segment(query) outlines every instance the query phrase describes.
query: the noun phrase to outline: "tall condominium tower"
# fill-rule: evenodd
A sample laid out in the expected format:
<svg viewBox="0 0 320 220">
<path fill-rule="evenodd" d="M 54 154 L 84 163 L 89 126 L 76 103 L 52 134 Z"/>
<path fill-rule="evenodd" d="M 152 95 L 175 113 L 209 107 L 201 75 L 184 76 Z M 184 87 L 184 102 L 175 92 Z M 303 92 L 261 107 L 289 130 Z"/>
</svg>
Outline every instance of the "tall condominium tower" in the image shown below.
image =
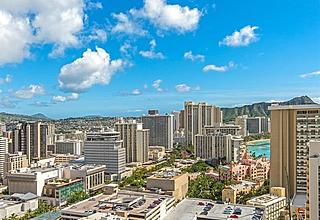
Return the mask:
<svg viewBox="0 0 320 220">
<path fill-rule="evenodd" d="M 277 186 L 286 187 L 288 191 L 288 195 L 291 197 L 298 193 L 306 193 L 307 189 L 307 175 L 309 155 L 309 146 L 308 144 L 310 140 L 320 140 L 320 105 L 298 105 L 288 106 L 272 105 L 269 109 L 271 112 L 271 155 L 270 159 L 271 165 L 270 175 L 271 181 L 271 186 Z"/>
<path fill-rule="evenodd" d="M 320 207 L 320 141 L 310 141 L 309 144 L 310 148 L 309 149 L 309 167 L 308 171 L 307 192 L 307 219 L 320 219 L 320 211 L 319 213 Z"/>
<path fill-rule="evenodd" d="M 48 145 L 54 145 L 54 125 L 40 122 L 24 122 L 17 125 L 13 132 L 13 149 L 13 153 L 20 151 L 27 155 L 29 163 L 33 160 L 37 160 L 41 158 L 45 158 L 47 155 L 47 149 Z"/>
<path fill-rule="evenodd" d="M 143 127 L 142 123 L 138 123 L 134 120 L 130 120 L 126 121 L 122 120 L 121 121 L 116 123 L 115 126 L 115 130 L 119 132 L 120 132 L 120 137 L 123 141 L 123 146 L 126 150 L 126 161 L 127 163 L 136 162 L 143 162 L 141 163 L 148 161 L 148 157 L 149 137 L 149 130 L 147 129 L 143 129 Z"/>
<path fill-rule="evenodd" d="M 4 170 L 5 156 L 8 152 L 8 139 L 4 137 L 0 137 L 0 177 L 3 177 L 4 175 Z"/>
<path fill-rule="evenodd" d="M 146 116 L 142 116 L 142 120 L 143 126 L 145 129 L 149 129 L 149 145 L 152 146 L 163 146 L 167 149 L 172 149 L 173 147 L 173 115 L 159 115 L 158 111 L 156 110 L 150 110 L 148 115 Z"/>
<path fill-rule="evenodd" d="M 120 133 L 113 130 L 109 130 L 105 132 L 89 133 L 88 132 L 86 140 L 84 144 L 84 150 L 85 162 L 89 164 L 97 164 L 106 165 L 108 174 L 122 174 L 125 170 L 126 155 L 125 148 L 122 146 L 123 142 L 120 138 Z"/>
<path fill-rule="evenodd" d="M 270 120 L 266 117 L 250 117 L 246 118 L 247 125 L 246 126 L 248 134 L 256 134 L 267 133 L 269 131 L 268 126 L 268 120 Z"/>
<path fill-rule="evenodd" d="M 213 105 L 209 105 L 206 103 L 195 103 L 188 101 L 189 102 L 185 102 L 184 115 L 184 126 L 185 130 L 186 140 L 188 144 L 194 144 L 194 139 L 195 135 L 199 134 L 202 135 L 202 131 L 204 126 L 210 126 L 214 125 L 221 124 L 223 120 L 222 115 L 222 111 L 217 107 Z"/>
</svg>

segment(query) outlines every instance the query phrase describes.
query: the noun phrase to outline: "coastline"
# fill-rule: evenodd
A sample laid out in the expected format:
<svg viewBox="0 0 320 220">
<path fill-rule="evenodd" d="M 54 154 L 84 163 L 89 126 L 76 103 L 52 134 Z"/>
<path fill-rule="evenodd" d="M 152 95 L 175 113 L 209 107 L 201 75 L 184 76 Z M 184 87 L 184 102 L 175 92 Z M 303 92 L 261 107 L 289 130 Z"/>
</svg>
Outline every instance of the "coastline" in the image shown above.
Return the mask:
<svg viewBox="0 0 320 220">
<path fill-rule="evenodd" d="M 258 140 L 250 141 L 246 142 L 245 146 L 246 145 L 247 146 L 251 146 L 264 144 L 268 142 L 270 143 L 270 139 L 260 139 Z"/>
</svg>

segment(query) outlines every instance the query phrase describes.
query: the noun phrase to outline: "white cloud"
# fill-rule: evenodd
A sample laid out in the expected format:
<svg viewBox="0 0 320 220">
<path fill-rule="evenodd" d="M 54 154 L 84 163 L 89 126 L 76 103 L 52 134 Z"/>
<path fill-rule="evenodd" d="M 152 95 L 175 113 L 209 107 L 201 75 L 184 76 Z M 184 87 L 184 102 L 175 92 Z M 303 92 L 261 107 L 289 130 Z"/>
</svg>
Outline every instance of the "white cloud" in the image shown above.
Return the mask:
<svg viewBox="0 0 320 220">
<path fill-rule="evenodd" d="M 96 2 L 88 1 L 86 5 L 86 8 L 90 10 L 95 9 L 103 9 L 103 6 L 101 2 Z"/>
<path fill-rule="evenodd" d="M 161 87 L 162 80 L 161 79 L 157 79 L 159 80 L 155 80 L 152 84 L 152 87 L 157 90 L 157 91 L 162 92 L 163 90 Z"/>
<path fill-rule="evenodd" d="M 317 71 L 316 71 L 304 74 L 301 74 L 300 77 L 303 78 L 315 77 L 320 76 L 320 70 L 319 70 Z"/>
<path fill-rule="evenodd" d="M 104 49 L 96 47 L 96 52 L 89 49 L 84 52 L 82 57 L 77 59 L 71 63 L 65 65 L 61 68 L 60 73 L 58 78 L 59 84 L 60 89 L 67 92 L 77 92 L 75 93 L 83 92 L 90 88 L 96 84 L 104 85 L 109 83 L 113 75 L 126 64 L 120 59 L 115 60 L 111 60 L 110 56 Z"/>
<path fill-rule="evenodd" d="M 132 92 L 132 95 L 140 95 L 141 93 L 142 92 L 138 89 L 134 89 Z"/>
<path fill-rule="evenodd" d="M 3 108 L 14 108 L 16 107 L 16 103 L 10 98 L 6 96 L 7 97 L 1 97 L 0 100 L 0 107 Z"/>
<path fill-rule="evenodd" d="M 35 101 L 35 102 L 30 104 L 30 105 L 38 107 L 48 107 L 51 105 L 49 103 L 41 101 Z"/>
<path fill-rule="evenodd" d="M 55 96 L 52 97 L 52 100 L 54 103 L 63 102 L 74 100 L 80 99 L 79 98 L 79 94 L 77 93 L 72 93 L 71 95 L 67 96 L 63 96 L 59 95 Z"/>
<path fill-rule="evenodd" d="M 185 84 L 178 84 L 180 85 L 176 85 L 175 88 L 177 92 L 182 93 L 189 92 L 191 89 L 191 87 Z"/>
<path fill-rule="evenodd" d="M 49 1 L 37 0 L 18 0 L 14 1 L 10 0 L 0 0 L 0 48 L 1 52 L 0 59 L 0 64 L 21 62 L 24 59 L 30 57 L 30 47 L 34 44 L 53 44 L 54 48 L 50 55 L 55 56 L 63 53 L 66 48 L 80 45 L 79 44 L 78 34 L 83 30 L 84 8 L 83 0 L 70 0 L 66 1 L 62 0 Z"/>
<path fill-rule="evenodd" d="M 4 77 L 0 77 L 0 84 L 10 83 L 12 80 L 12 76 L 9 74 L 8 74 Z"/>
<path fill-rule="evenodd" d="M 254 31 L 258 29 L 258 26 L 251 26 L 249 25 L 244 27 L 239 31 L 235 31 L 232 35 L 226 36 L 223 40 L 219 42 L 219 45 L 224 45 L 234 47 L 247 46 L 252 43 L 257 41 L 258 39 L 257 35 Z"/>
<path fill-rule="evenodd" d="M 204 55 L 198 54 L 195 55 L 191 52 L 193 51 L 189 51 L 184 53 L 184 58 L 187 59 L 194 61 L 197 61 L 198 60 L 202 62 L 205 60 L 205 56 Z"/>
<path fill-rule="evenodd" d="M 155 40 L 154 39 L 149 42 L 150 46 L 150 50 L 148 51 L 140 51 L 139 54 L 144 57 L 146 58 L 153 59 L 165 59 L 165 56 L 160 52 L 155 52 L 156 45 L 157 45 Z"/>
<path fill-rule="evenodd" d="M 207 65 L 204 67 L 203 68 L 203 72 L 215 71 L 216 72 L 225 72 L 233 68 L 234 66 L 235 68 L 235 64 L 233 62 L 229 62 L 228 65 L 222 66 L 217 66 L 213 64 Z"/>
<path fill-rule="evenodd" d="M 39 85 L 36 85 L 32 84 L 28 86 L 16 91 L 15 94 L 16 97 L 20 99 L 30 99 L 34 97 L 39 95 L 43 95 L 45 92 L 45 90 L 43 86 Z"/>
<path fill-rule="evenodd" d="M 30 56 L 29 48 L 30 46 L 30 42 L 32 42 L 33 38 L 29 24 L 29 20 L 22 18 L 13 16 L 9 13 L 0 9 L 0 49 L 1 53 L 0 54 L 0 65 L 8 63 L 17 63 L 22 62 L 23 59 Z M 0 4 L 1 7 L 1 1 Z"/>
<path fill-rule="evenodd" d="M 107 35 L 106 31 L 105 31 L 102 29 L 100 29 L 94 28 L 91 34 L 88 38 L 90 39 L 88 40 L 97 40 L 103 42 L 107 41 Z"/>
<path fill-rule="evenodd" d="M 129 15 L 122 13 L 118 13 L 120 14 L 112 14 L 113 18 L 114 18 L 117 20 L 117 24 L 116 25 L 112 27 L 111 32 L 114 33 L 121 34 L 121 33 L 130 35 L 145 36 L 147 33 L 147 31 L 143 29 L 142 28 L 139 24 L 130 18 Z"/>
<path fill-rule="evenodd" d="M 198 27 L 198 24 L 201 16 L 201 12 L 196 8 L 191 9 L 187 6 L 182 6 L 177 4 L 173 5 L 167 4 L 166 0 L 144 0 L 144 7 L 139 10 L 132 9 L 130 11 L 132 15 L 138 17 L 142 17 L 148 20 L 161 30 L 175 30 L 182 33 L 194 30 Z"/>
<path fill-rule="evenodd" d="M 200 90 L 200 86 L 193 87 L 189 86 L 186 84 L 179 84 L 175 86 L 176 91 L 180 93 L 184 93 L 192 91 L 198 91 Z"/>
</svg>

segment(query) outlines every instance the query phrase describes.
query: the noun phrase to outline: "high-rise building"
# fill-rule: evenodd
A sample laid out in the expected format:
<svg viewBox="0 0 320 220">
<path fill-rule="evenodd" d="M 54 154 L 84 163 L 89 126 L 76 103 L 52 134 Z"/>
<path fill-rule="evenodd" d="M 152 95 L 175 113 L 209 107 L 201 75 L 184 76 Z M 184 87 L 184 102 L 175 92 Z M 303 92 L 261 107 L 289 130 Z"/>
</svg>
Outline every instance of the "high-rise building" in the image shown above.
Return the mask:
<svg viewBox="0 0 320 220">
<path fill-rule="evenodd" d="M 48 146 L 54 144 L 54 125 L 40 122 L 24 122 L 17 125 L 13 132 L 13 153 L 20 151 L 27 155 L 30 164 L 32 160 L 37 160 L 47 157 L 47 152 Z"/>
<path fill-rule="evenodd" d="M 28 167 L 28 160 L 26 155 L 21 152 L 18 152 L 14 154 L 8 154 L 8 152 L 5 156 L 4 171 L 5 174 L 11 171 L 13 171 L 19 169 Z"/>
<path fill-rule="evenodd" d="M 8 152 L 8 139 L 4 137 L 0 137 L 0 177 L 3 177 L 4 175 L 4 170 L 5 156 Z"/>
<path fill-rule="evenodd" d="M 239 134 L 244 137 L 245 136 L 247 136 L 247 120 L 248 116 L 247 115 L 244 115 L 236 117 L 235 121 L 235 125 L 239 125 L 240 127 L 240 129 Z"/>
<path fill-rule="evenodd" d="M 55 153 L 58 154 L 66 154 L 81 155 L 82 151 L 82 145 L 84 143 L 80 140 L 57 140 L 55 144 Z"/>
<path fill-rule="evenodd" d="M 225 160 L 227 163 L 232 161 L 236 162 L 239 160 L 240 148 L 241 142 L 243 141 L 241 138 L 230 135 L 219 133 L 216 134 L 211 134 L 201 135 L 199 134 L 195 135 L 195 153 L 197 157 L 208 160 Z"/>
<path fill-rule="evenodd" d="M 180 111 L 174 111 L 172 112 L 173 118 L 173 130 L 174 132 L 179 131 L 180 127 Z"/>
<path fill-rule="evenodd" d="M 270 175 L 271 181 L 271 186 L 279 186 L 287 188 L 289 197 L 292 198 L 293 195 L 303 193 L 305 194 L 307 190 L 307 175 L 309 156 L 309 148 L 308 143 L 312 140 L 316 140 L 320 139 L 320 105 L 291 105 L 287 106 L 273 105 L 268 109 L 271 110 L 271 155 L 270 159 L 271 165 Z"/>
<path fill-rule="evenodd" d="M 40 126 L 40 156 L 41 158 L 45 158 L 48 157 L 48 147 L 50 146 L 54 146 L 55 138 L 55 128 L 54 124 L 48 123 L 41 123 Z"/>
<path fill-rule="evenodd" d="M 142 116 L 142 118 L 143 128 L 148 129 L 149 129 L 149 145 L 152 146 L 163 146 L 167 149 L 172 149 L 173 147 L 173 115 L 159 115 L 158 111 L 157 110 L 153 110 L 148 112 L 150 113 L 146 116 Z"/>
<path fill-rule="evenodd" d="M 246 119 L 247 124 L 246 126 L 248 134 L 258 134 L 267 133 L 269 131 L 268 126 L 269 123 L 268 122 L 269 119 L 266 117 L 249 117 L 247 118 Z"/>
<path fill-rule="evenodd" d="M 194 144 L 194 138 L 196 134 L 202 135 L 203 130 L 202 132 L 204 126 L 210 126 L 214 125 L 221 124 L 223 120 L 222 113 L 221 109 L 213 105 L 209 105 L 206 103 L 195 103 L 188 101 L 190 102 L 185 102 L 184 115 L 184 125 L 187 144 Z"/>
<path fill-rule="evenodd" d="M 319 219 L 320 217 L 320 211 L 319 213 L 320 207 L 320 141 L 310 141 L 309 144 L 309 167 L 308 172 L 307 193 L 307 219 L 313 220 L 314 219 Z"/>
<path fill-rule="evenodd" d="M 84 146 L 84 150 L 85 162 L 89 164 L 106 165 L 108 175 L 109 174 L 120 174 L 125 171 L 126 155 L 125 148 L 122 146 L 123 142 L 120 138 L 120 133 L 113 130 L 107 130 L 109 131 L 93 133 L 88 133 Z"/>
<path fill-rule="evenodd" d="M 122 141 L 123 139 L 123 146 L 126 150 L 126 161 L 127 163 L 136 162 L 143 162 L 141 163 L 148 161 L 148 157 L 149 137 L 149 130 L 147 129 L 143 129 L 143 127 L 142 123 L 138 123 L 134 120 L 130 120 L 126 121 L 122 120 L 121 121 L 116 123 L 115 126 L 115 130 L 119 132 L 120 132 L 120 137 Z"/>
</svg>

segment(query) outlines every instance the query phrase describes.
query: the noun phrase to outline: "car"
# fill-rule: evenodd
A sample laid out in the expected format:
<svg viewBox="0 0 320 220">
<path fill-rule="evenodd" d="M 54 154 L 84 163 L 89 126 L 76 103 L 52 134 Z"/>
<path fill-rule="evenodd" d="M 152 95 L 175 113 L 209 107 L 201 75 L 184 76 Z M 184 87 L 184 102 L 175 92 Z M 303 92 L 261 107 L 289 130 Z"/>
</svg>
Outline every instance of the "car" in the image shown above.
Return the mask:
<svg viewBox="0 0 320 220">
<path fill-rule="evenodd" d="M 232 211 L 225 210 L 224 209 L 223 214 L 230 214 L 231 212 Z"/>
<path fill-rule="evenodd" d="M 216 201 L 216 204 L 224 204 L 224 202 L 222 201 Z"/>
<path fill-rule="evenodd" d="M 236 215 L 230 215 L 229 218 L 240 218 Z"/>
<path fill-rule="evenodd" d="M 198 202 L 198 205 L 202 206 L 205 205 L 204 202 Z"/>
<path fill-rule="evenodd" d="M 199 214 L 201 215 L 207 215 L 209 213 L 206 211 L 204 211 Z"/>
</svg>

